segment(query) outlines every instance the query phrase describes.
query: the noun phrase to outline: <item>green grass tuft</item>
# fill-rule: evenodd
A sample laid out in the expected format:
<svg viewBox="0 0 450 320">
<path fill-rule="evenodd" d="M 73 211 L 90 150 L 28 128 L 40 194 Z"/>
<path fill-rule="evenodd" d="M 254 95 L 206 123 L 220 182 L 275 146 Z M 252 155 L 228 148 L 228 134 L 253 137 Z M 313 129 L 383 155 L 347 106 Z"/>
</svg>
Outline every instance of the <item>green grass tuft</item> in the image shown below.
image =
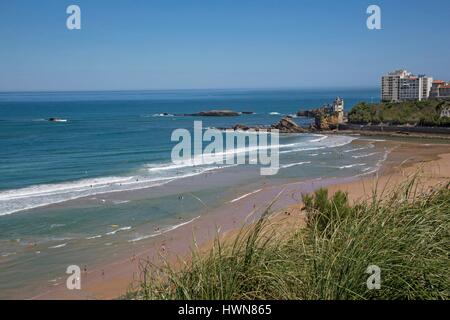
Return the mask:
<svg viewBox="0 0 450 320">
<path fill-rule="evenodd" d="M 386 198 L 378 200 L 375 195 L 371 201 L 350 205 L 346 193 L 338 192 L 329 199 L 327 190 L 323 189 L 303 198 L 306 210 L 307 226 L 292 232 L 277 233 L 277 226 L 270 223 L 266 214 L 251 227 L 243 228 L 233 243 L 222 243 L 217 239 L 208 254 L 199 254 L 198 250 L 193 250 L 192 259 L 175 269 L 167 263 L 162 266 L 144 265 L 138 289 L 131 295 L 138 299 L 193 299 L 197 300 L 212 299 L 448 299 L 450 290 L 449 272 L 450 226 L 450 191 L 448 185 L 428 194 L 415 195 L 414 180 Z M 378 265 L 381 270 L 381 290 L 369 290 L 366 283 L 369 276 L 366 272 L 368 265 Z"/>
</svg>

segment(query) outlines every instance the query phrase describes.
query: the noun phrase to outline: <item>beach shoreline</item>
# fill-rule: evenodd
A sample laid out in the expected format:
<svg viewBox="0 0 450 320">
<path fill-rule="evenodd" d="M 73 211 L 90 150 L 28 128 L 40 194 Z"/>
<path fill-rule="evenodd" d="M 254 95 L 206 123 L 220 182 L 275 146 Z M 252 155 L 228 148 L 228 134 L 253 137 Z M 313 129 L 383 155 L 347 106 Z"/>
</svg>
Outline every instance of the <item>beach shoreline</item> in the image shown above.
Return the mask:
<svg viewBox="0 0 450 320">
<path fill-rule="evenodd" d="M 82 276 L 83 285 L 81 290 L 68 291 L 64 284 L 45 290 L 41 294 L 28 298 L 35 299 L 115 299 L 125 294 L 132 284 L 139 280 L 140 265 L 145 261 L 159 264 L 162 258 L 175 262 L 180 257 L 189 257 L 189 252 L 193 247 L 208 248 L 216 236 L 231 238 L 244 224 L 249 224 L 259 217 L 273 199 L 278 196 L 277 202 L 271 208 L 272 217 L 286 218 L 292 226 L 303 221 L 302 206 L 300 202 L 301 194 L 311 192 L 321 187 L 327 187 L 331 193 L 340 190 L 348 192 L 350 200 L 357 201 L 369 195 L 376 185 L 377 190 L 382 190 L 400 183 L 417 170 L 424 170 L 424 186 L 429 187 L 450 180 L 450 147 L 446 144 L 435 144 L 394 140 L 378 141 L 375 138 L 374 143 L 379 150 L 390 150 L 384 162 L 377 172 L 358 177 L 315 179 L 306 181 L 286 180 L 281 183 L 262 183 L 261 187 L 255 186 L 253 191 L 238 195 L 232 200 L 205 216 L 199 216 L 181 224 L 175 229 L 161 235 L 151 244 L 142 249 L 126 253 L 113 263 L 84 272 Z"/>
<path fill-rule="evenodd" d="M 397 138 L 416 140 L 434 140 L 441 141 L 447 143 L 450 139 L 450 135 L 446 133 L 421 132 L 407 131 L 408 127 L 403 127 L 404 131 L 396 131 L 395 127 L 392 131 L 384 130 L 386 131 L 380 130 L 376 131 L 367 129 L 341 129 L 333 131 L 320 131 L 320 133 L 325 134 L 347 135 L 350 136 L 376 137 L 383 138 L 390 138 L 399 139 Z"/>
</svg>

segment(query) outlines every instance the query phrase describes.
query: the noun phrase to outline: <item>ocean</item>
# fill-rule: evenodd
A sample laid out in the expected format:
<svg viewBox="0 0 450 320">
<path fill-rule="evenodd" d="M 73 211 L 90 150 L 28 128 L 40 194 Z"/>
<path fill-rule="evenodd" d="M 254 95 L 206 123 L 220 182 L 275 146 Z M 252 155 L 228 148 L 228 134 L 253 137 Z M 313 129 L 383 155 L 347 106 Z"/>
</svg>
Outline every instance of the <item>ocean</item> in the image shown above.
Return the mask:
<svg viewBox="0 0 450 320">
<path fill-rule="evenodd" d="M 333 101 L 337 95 L 344 98 L 347 112 L 355 103 L 362 101 L 378 101 L 379 89 L 371 89 L 271 90 L 181 90 L 159 91 L 0 93 L 0 298 L 7 298 L 26 287 L 32 292 L 56 282 L 66 266 L 72 264 L 93 264 L 113 260 L 117 253 L 139 243 L 143 243 L 188 223 L 204 213 L 203 206 L 216 207 L 235 201 L 252 190 L 259 181 L 277 181 L 357 176 L 375 172 L 385 157 L 385 152 L 375 150 L 369 140 L 355 148 L 352 143 L 357 137 L 315 134 L 280 135 L 280 170 L 276 176 L 261 177 L 257 165 L 175 165 L 170 160 L 171 151 L 176 142 L 171 141 L 172 131 L 181 128 L 192 130 L 194 120 L 202 120 L 204 127 L 229 127 L 238 123 L 249 125 L 268 125 L 278 122 L 283 115 L 293 115 L 299 110 L 314 108 Z M 213 109 L 226 109 L 255 112 L 237 117 L 192 117 L 175 115 L 199 112 Z M 293 118 L 298 124 L 307 126 L 312 120 L 305 118 Z M 50 117 L 65 118 L 67 122 L 48 122 Z"/>
</svg>

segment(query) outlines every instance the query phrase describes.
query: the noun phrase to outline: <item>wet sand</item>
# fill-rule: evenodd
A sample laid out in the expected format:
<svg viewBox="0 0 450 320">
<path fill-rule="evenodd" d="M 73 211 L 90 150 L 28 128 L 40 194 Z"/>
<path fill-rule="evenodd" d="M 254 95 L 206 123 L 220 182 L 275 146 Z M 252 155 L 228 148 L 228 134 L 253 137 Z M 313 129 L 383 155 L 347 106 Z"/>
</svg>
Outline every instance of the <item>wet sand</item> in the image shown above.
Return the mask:
<svg viewBox="0 0 450 320">
<path fill-rule="evenodd" d="M 274 198 L 278 197 L 270 210 L 273 214 L 271 219 L 279 220 L 284 226 L 297 226 L 304 223 L 301 201 L 301 194 L 311 192 L 321 187 L 329 187 L 330 193 L 340 190 L 348 192 L 351 200 L 356 201 L 369 197 L 374 189 L 387 193 L 420 169 L 421 173 L 421 185 L 426 188 L 450 181 L 450 144 L 417 143 L 400 141 L 375 141 L 375 147 L 381 150 L 391 150 L 378 173 L 369 175 L 335 179 L 320 179 L 304 181 L 284 180 L 270 183 L 263 179 L 258 185 L 252 186 L 254 191 L 241 193 L 236 189 L 236 197 L 231 201 L 174 230 L 161 235 L 150 244 L 138 247 L 132 252 L 125 253 L 113 263 L 91 269 L 83 270 L 81 278 L 82 290 L 67 290 L 64 281 L 59 285 L 49 289 L 31 299 L 113 299 L 125 294 L 132 284 L 138 280 L 140 265 L 145 261 L 160 263 L 162 257 L 174 263 L 178 257 L 189 257 L 190 250 L 195 246 L 206 249 L 217 235 L 230 239 L 243 225 L 251 223 L 261 215 Z M 358 145 L 358 139 L 353 142 Z"/>
</svg>

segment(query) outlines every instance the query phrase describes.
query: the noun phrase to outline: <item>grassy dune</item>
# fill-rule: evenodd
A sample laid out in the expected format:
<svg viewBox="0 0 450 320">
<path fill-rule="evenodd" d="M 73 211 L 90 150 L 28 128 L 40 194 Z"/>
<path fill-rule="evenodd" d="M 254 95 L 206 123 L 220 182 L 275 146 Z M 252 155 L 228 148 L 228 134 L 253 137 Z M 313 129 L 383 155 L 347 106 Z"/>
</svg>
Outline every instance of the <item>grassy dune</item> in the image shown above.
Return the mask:
<svg viewBox="0 0 450 320">
<path fill-rule="evenodd" d="M 205 254 L 194 250 L 192 259 L 175 268 L 168 263 L 161 267 L 148 264 L 143 268 L 138 289 L 128 296 L 139 299 L 384 299 L 448 299 L 450 291 L 449 269 L 450 235 L 450 191 L 448 185 L 426 194 L 417 194 L 418 181 L 412 180 L 393 193 L 380 199 L 375 193 L 371 201 L 350 205 L 346 194 L 339 192 L 330 197 L 325 189 L 304 197 L 307 225 L 290 232 L 284 232 L 265 215 L 254 225 L 242 229 L 238 236 L 231 242 L 226 243 L 216 240 L 213 247 Z M 381 270 L 381 289 L 369 290 L 366 283 L 369 275 L 366 271 L 369 265 L 377 265 Z"/>
</svg>

